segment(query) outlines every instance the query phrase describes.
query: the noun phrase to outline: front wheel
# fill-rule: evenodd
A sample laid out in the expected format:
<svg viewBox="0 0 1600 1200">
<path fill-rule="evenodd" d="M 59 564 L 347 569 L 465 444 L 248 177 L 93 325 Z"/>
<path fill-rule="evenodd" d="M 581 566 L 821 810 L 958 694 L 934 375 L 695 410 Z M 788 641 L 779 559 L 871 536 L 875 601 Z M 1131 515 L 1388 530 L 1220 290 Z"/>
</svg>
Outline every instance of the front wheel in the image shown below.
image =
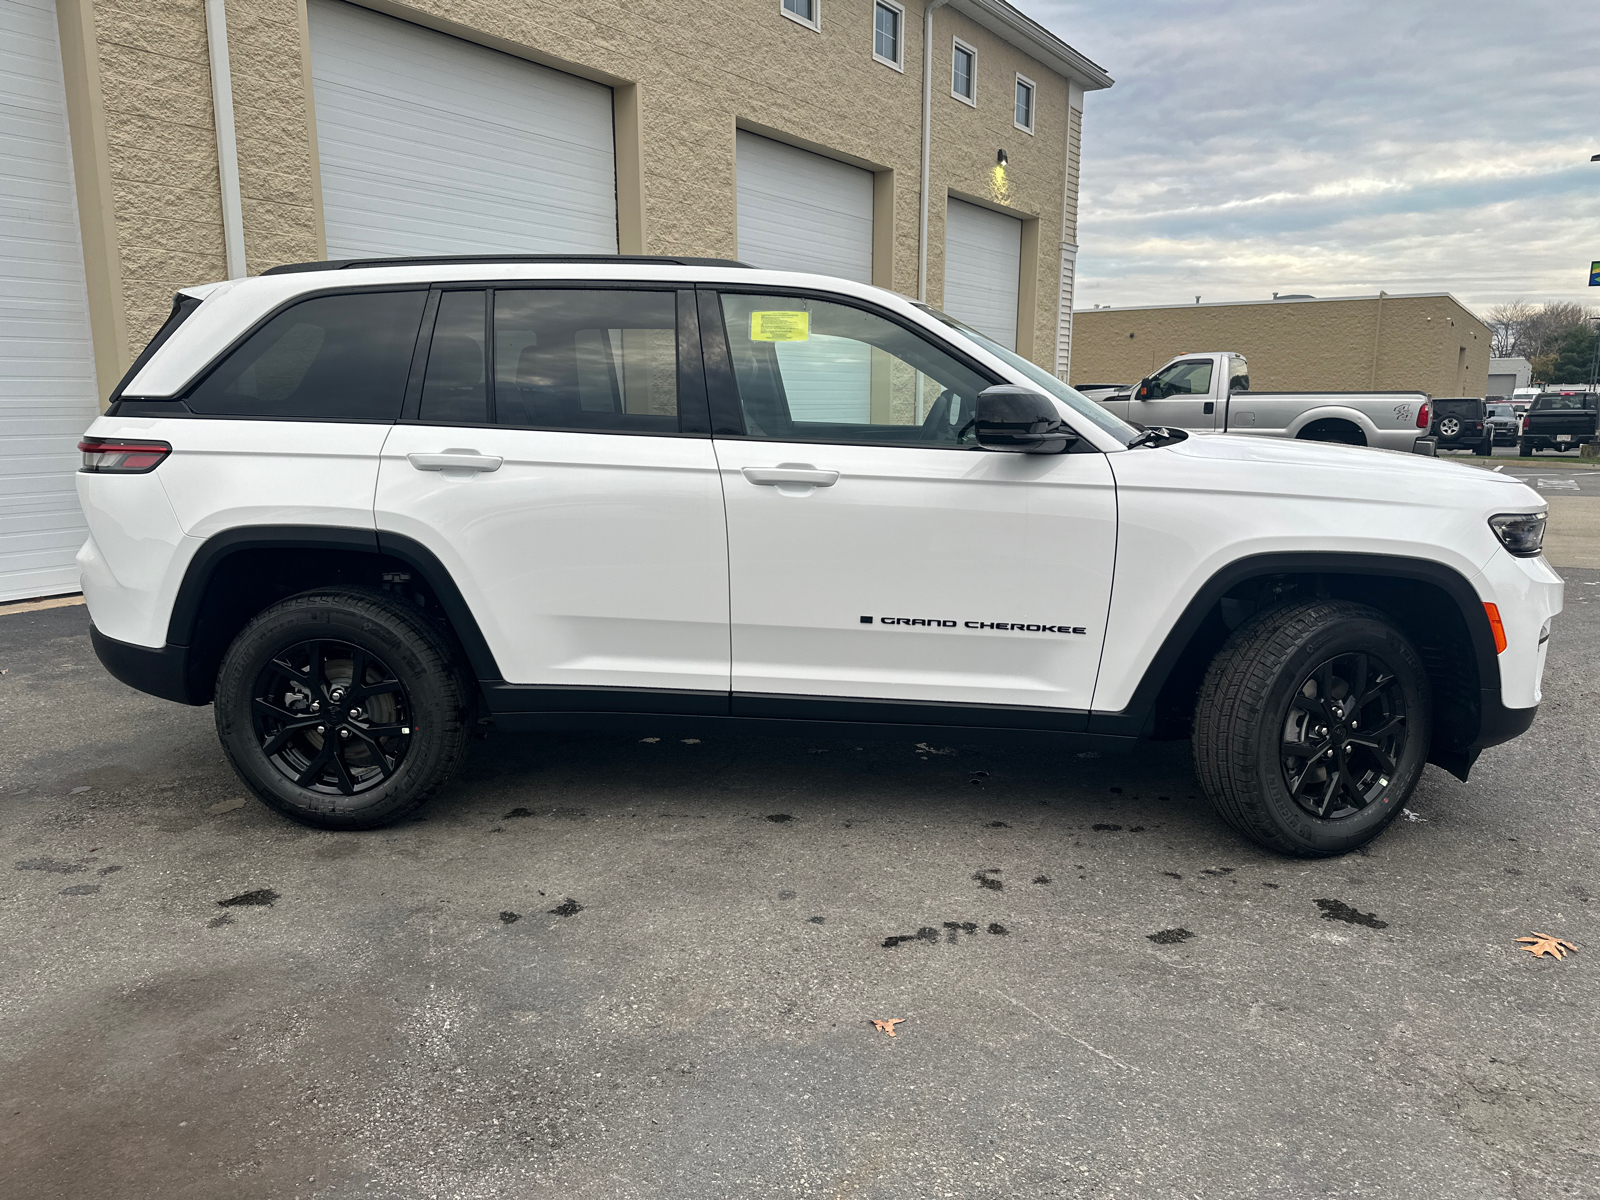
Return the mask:
<svg viewBox="0 0 1600 1200">
<path fill-rule="evenodd" d="M 1324 857 L 1352 851 L 1378 835 L 1398 814 L 1420 778 L 1431 736 L 1430 681 L 1414 648 L 1381 612 L 1345 601 L 1313 601 L 1260 613 L 1241 624 L 1210 665 L 1199 695 L 1194 726 L 1193 751 L 1197 774 L 1216 811 L 1236 830 L 1266 848 L 1302 857 Z"/>
<path fill-rule="evenodd" d="M 241 779 L 269 806 L 300 823 L 327 829 L 360 830 L 391 824 L 418 808 L 444 785 L 463 756 L 468 738 L 465 685 L 446 642 L 418 613 L 378 591 L 342 590 L 294 596 L 261 612 L 243 629 L 225 654 L 216 684 L 215 719 L 224 751 Z"/>
</svg>

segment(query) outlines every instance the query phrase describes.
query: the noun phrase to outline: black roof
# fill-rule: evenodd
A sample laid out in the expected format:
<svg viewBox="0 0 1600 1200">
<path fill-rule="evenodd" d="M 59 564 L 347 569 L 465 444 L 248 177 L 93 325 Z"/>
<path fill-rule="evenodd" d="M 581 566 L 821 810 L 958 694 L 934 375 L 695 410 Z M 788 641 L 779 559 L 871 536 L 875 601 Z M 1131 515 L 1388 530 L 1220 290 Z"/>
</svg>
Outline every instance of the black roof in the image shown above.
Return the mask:
<svg viewBox="0 0 1600 1200">
<path fill-rule="evenodd" d="M 464 254 L 452 255 L 330 260 L 280 265 L 264 271 L 262 275 L 269 275 L 350 269 L 421 265 L 472 264 L 588 263 L 750 268 L 750 264 L 730 259 L 672 256 L 586 254 L 569 255 L 549 254 Z"/>
</svg>

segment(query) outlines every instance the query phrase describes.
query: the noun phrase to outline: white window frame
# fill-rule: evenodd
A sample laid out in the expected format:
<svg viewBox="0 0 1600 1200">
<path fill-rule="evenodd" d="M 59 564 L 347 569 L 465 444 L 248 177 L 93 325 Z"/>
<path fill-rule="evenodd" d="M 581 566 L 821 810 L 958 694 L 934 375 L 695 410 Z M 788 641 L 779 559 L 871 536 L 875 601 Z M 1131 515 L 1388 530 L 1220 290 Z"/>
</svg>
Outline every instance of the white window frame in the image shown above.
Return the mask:
<svg viewBox="0 0 1600 1200">
<path fill-rule="evenodd" d="M 1024 76 L 1016 72 L 1013 94 L 1013 107 L 1014 127 L 1030 135 L 1034 135 L 1037 122 L 1037 113 L 1038 91 L 1036 83 L 1028 77 Z M 1030 124 L 1026 126 L 1015 120 L 1016 104 L 1016 89 L 1017 85 L 1025 85 L 1029 90 L 1030 99 L 1029 108 Z"/>
<path fill-rule="evenodd" d="M 780 15 L 806 28 L 816 32 L 820 32 L 820 11 L 822 0 L 811 0 L 813 15 L 813 20 L 808 20 L 785 7 L 784 0 L 778 0 Z"/>
<path fill-rule="evenodd" d="M 958 37 L 952 37 L 951 97 L 971 107 L 976 108 L 977 53 L 975 48 Z M 964 51 L 970 56 L 971 64 L 969 80 L 972 90 L 971 96 L 964 95 L 955 90 L 954 84 L 955 80 L 954 73 L 955 56 L 958 51 Z"/>
<path fill-rule="evenodd" d="M 873 56 L 874 60 L 904 74 L 904 56 L 906 23 L 904 6 L 894 0 L 874 0 L 873 11 Z M 893 60 L 878 54 L 876 46 L 877 22 L 877 12 L 880 7 L 890 9 L 896 13 L 898 20 L 898 35 L 896 41 L 896 47 L 899 54 L 899 60 Z"/>
</svg>

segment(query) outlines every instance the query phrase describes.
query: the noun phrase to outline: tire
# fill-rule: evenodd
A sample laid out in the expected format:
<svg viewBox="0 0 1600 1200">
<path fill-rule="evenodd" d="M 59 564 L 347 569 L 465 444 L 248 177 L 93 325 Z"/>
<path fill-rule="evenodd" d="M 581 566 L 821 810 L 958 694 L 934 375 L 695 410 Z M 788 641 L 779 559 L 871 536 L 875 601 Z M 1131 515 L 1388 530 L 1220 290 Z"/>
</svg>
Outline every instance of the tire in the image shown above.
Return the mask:
<svg viewBox="0 0 1600 1200">
<path fill-rule="evenodd" d="M 1519 439 L 1518 444 L 1517 442 L 1519 457 L 1530 457 L 1535 454 L 1535 450 L 1531 442 L 1526 439 Z"/>
<path fill-rule="evenodd" d="M 1458 417 L 1448 416 L 1439 421 L 1438 432 L 1441 439 L 1455 440 L 1462 431 L 1462 423 Z"/>
<path fill-rule="evenodd" d="M 215 720 L 223 749 L 239 777 L 270 807 L 302 824 L 324 829 L 365 830 L 392 824 L 419 808 L 442 788 L 463 758 L 469 737 L 467 682 L 446 639 L 414 611 L 380 592 L 352 588 L 308 593 L 276 603 L 251 620 L 226 650 L 216 683 Z M 358 669 L 362 690 L 353 692 Z"/>
<path fill-rule="evenodd" d="M 1478 444 L 1474 451 L 1474 455 L 1487 457 L 1492 456 L 1493 452 L 1493 442 L 1492 437 L 1486 439 Z"/>
<path fill-rule="evenodd" d="M 1211 663 L 1199 693 L 1192 748 L 1197 776 L 1218 814 L 1237 831 L 1263 847 L 1296 857 L 1324 857 L 1347 853 L 1372 840 L 1396 818 L 1421 776 L 1431 735 L 1431 689 L 1421 660 L 1405 636 L 1378 611 L 1353 602 L 1320 600 L 1260 612 L 1241 624 Z M 1368 699 L 1352 725 L 1343 725 L 1337 704 L 1358 686 Z M 1339 771 L 1331 774 L 1322 758 L 1326 747 Z M 1360 735 L 1375 725 L 1373 746 L 1361 743 Z M 1292 756 L 1285 748 L 1294 745 L 1312 753 Z"/>
<path fill-rule="evenodd" d="M 1360 428 L 1349 422 L 1336 419 L 1327 419 L 1313 422 L 1298 433 L 1297 440 L 1304 440 L 1358 446 L 1367 446 L 1366 438 Z"/>
</svg>

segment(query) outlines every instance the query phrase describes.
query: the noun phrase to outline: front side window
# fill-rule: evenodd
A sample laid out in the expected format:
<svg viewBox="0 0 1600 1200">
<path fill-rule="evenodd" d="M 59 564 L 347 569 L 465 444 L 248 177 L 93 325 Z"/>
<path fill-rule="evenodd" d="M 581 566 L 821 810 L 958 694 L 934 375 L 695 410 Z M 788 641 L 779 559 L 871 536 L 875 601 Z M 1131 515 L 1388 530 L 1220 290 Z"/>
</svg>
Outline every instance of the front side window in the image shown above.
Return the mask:
<svg viewBox="0 0 1600 1200">
<path fill-rule="evenodd" d="M 774 440 L 963 447 L 975 446 L 972 424 L 977 394 L 993 382 L 906 328 L 883 317 L 845 304 L 794 296 L 723 293 L 720 301 L 747 436 Z"/>
<path fill-rule="evenodd" d="M 1017 128 L 1032 133 L 1034 128 L 1035 85 L 1018 74 L 1016 82 L 1015 111 L 1015 124 Z"/>
<path fill-rule="evenodd" d="M 1149 399 L 1160 399 L 1172 396 L 1197 395 L 1210 395 L 1213 364 L 1209 359 L 1175 363 L 1165 368 L 1152 378 Z"/>
<path fill-rule="evenodd" d="M 975 105 L 975 51 L 957 40 L 953 45 L 952 72 L 952 96 Z"/>
<path fill-rule="evenodd" d="M 427 293 L 419 291 L 369 292 L 316 297 L 294 304 L 265 323 L 196 386 L 185 399 L 191 411 L 207 415 L 305 419 L 396 420 L 399 416 Z"/>
<path fill-rule="evenodd" d="M 818 7 L 821 0 L 780 0 L 780 13 L 814 29 L 819 28 L 819 20 Z"/>
<path fill-rule="evenodd" d="M 900 70 L 901 64 L 901 53 L 903 10 L 899 5 L 885 0 L 876 0 L 874 12 L 874 58 Z"/>
</svg>

